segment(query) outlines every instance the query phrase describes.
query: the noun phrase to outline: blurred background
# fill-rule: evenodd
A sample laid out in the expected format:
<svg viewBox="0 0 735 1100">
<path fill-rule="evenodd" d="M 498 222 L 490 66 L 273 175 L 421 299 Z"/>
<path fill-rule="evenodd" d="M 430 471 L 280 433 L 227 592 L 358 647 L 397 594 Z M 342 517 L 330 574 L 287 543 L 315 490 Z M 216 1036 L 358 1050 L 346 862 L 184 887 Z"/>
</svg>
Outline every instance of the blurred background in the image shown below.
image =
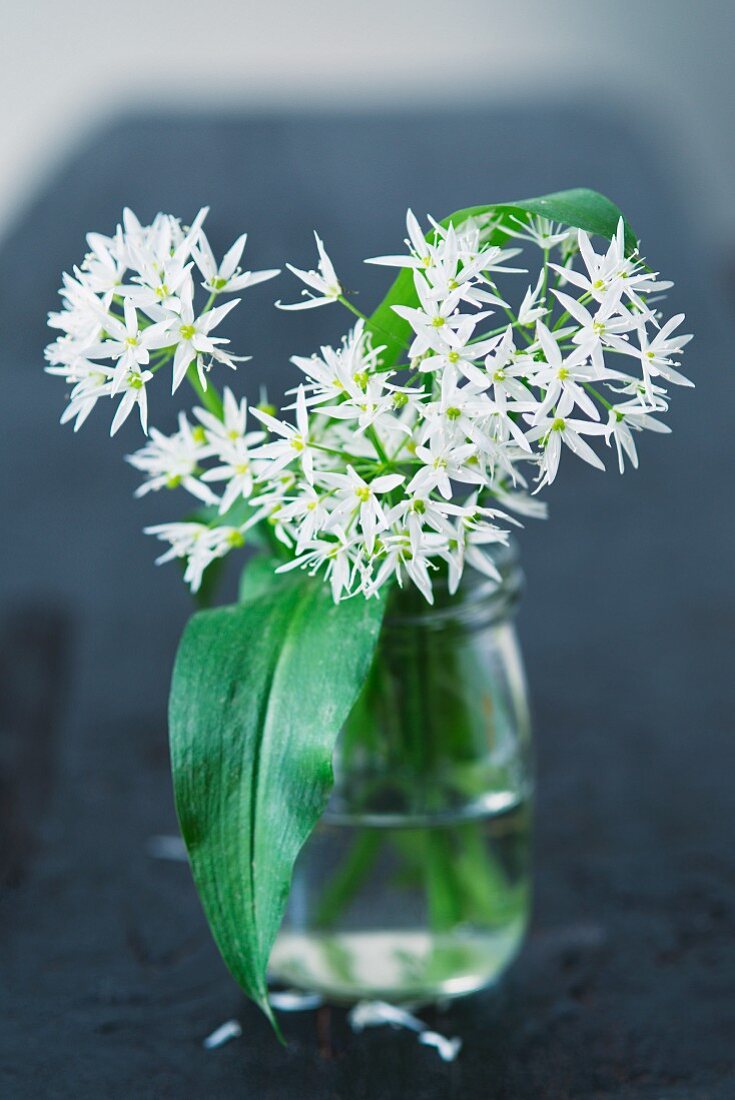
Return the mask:
<svg viewBox="0 0 735 1100">
<path fill-rule="evenodd" d="M 425 104 L 438 108 L 475 101 L 539 104 L 550 98 L 580 101 L 600 117 L 613 107 L 644 133 L 647 146 L 667 157 L 682 197 L 696 195 L 709 244 L 735 237 L 732 180 L 735 175 L 735 128 L 732 124 L 733 88 L 728 53 L 735 31 L 735 7 L 726 0 L 704 0 L 694 8 L 685 0 L 618 0 L 614 2 L 465 0 L 446 25 L 446 5 L 438 0 L 376 0 L 361 10 L 330 0 L 315 5 L 220 0 L 211 16 L 194 0 L 162 0 L 154 5 L 130 0 L 123 7 L 83 0 L 67 5 L 39 0 L 32 5 L 9 4 L 2 20 L 5 58 L 1 79 L 6 101 L 13 106 L 0 118 L 0 225 L 18 215 L 31 194 L 93 129 L 121 111 L 163 109 L 290 110 L 312 106 L 335 111 L 376 104 L 388 109 Z"/>
<path fill-rule="evenodd" d="M 60 273 L 82 258 L 86 231 L 112 232 L 126 203 L 147 221 L 161 208 L 189 221 L 204 202 L 212 206 L 206 229 L 216 252 L 248 230 L 247 263 L 254 268 L 313 264 L 311 229 L 319 228 L 344 282 L 368 311 L 386 288 L 386 272 L 362 265 L 361 257 L 395 251 L 404 234 L 405 207 L 440 217 L 460 207 L 584 185 L 606 192 L 626 212 L 653 267 L 677 282 L 668 304 L 695 334 L 684 368 L 698 387 L 672 394 L 671 437 L 643 439 L 640 472 L 600 474 L 568 458 L 548 497 L 552 518 L 520 533 L 528 585 L 520 622 L 536 715 L 540 787 L 536 927 L 515 979 L 515 1005 L 475 1037 L 493 1045 L 494 1070 L 513 1098 L 545 1095 L 531 1071 L 550 1057 L 574 1095 L 619 1095 L 602 1089 L 630 1071 L 659 1095 L 695 1095 L 671 1087 L 706 1064 L 708 1088 L 729 1065 L 727 1084 L 696 1095 L 730 1095 L 735 880 L 730 839 L 735 830 L 732 647 L 735 625 L 732 574 L 733 257 L 735 253 L 735 6 L 729 0 L 495 1 L 290 4 L 243 0 L 58 4 L 40 0 L 3 10 L 0 133 L 0 323 L 4 388 L 0 415 L 0 502 L 5 518 L 0 582 L 0 877 L 9 899 L 0 910 L 12 1081 L 68 1081 L 106 1088 L 113 1072 L 122 1095 L 139 1095 L 143 1073 L 153 1086 L 223 1088 L 226 1059 L 186 1069 L 204 1013 L 214 1026 L 239 1004 L 207 937 L 185 867 L 154 864 L 145 854 L 149 836 L 175 831 L 167 767 L 165 706 L 174 647 L 192 604 L 174 565 L 155 570 L 156 547 L 140 529 L 184 514 L 174 494 L 132 499 L 138 476 L 121 460 L 141 442 L 132 418 L 111 443 L 107 418 L 96 411 L 78 435 L 58 425 L 65 387 L 42 372 L 46 312 L 55 307 Z M 235 352 L 254 355 L 235 378 L 243 393 L 278 397 L 295 378 L 287 357 L 336 340 L 350 321 L 333 308 L 283 316 L 270 303 L 299 291 L 288 275 L 249 292 L 228 329 Z M 322 1069 L 295 1059 L 275 1095 L 327 1095 Z M 176 410 L 160 389 L 150 412 L 154 424 L 170 431 Z M 580 1050 L 603 1076 L 579 1085 Z M 382 1062 L 360 1068 L 384 1087 Z M 538 1029 L 520 1027 L 530 1003 Z M 267 1061 L 258 1054 L 250 1068 L 253 1081 Z M 583 988 L 576 966 L 594 974 Z"/>
</svg>

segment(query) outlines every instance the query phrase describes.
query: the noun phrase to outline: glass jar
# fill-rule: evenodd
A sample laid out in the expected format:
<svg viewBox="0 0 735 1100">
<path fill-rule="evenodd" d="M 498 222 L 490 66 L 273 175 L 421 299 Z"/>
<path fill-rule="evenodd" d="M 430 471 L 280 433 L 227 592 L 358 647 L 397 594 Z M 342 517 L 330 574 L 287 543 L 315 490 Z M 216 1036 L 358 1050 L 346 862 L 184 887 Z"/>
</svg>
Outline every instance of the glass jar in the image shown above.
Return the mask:
<svg viewBox="0 0 735 1100">
<path fill-rule="evenodd" d="M 469 993 L 495 982 L 518 952 L 528 920 L 530 901 L 530 851 L 532 776 L 529 715 L 524 671 L 512 619 L 523 583 L 514 546 L 495 548 L 491 556 L 502 577 L 499 584 L 468 568 L 457 593 L 451 597 L 441 576 L 434 584 L 435 605 L 428 605 L 413 586 L 392 592 L 373 665 L 363 691 L 341 733 L 334 759 L 335 785 L 326 812 L 297 860 L 287 913 L 271 956 L 271 974 L 277 981 L 345 1003 L 372 997 L 395 1002 L 426 1001 Z"/>
</svg>

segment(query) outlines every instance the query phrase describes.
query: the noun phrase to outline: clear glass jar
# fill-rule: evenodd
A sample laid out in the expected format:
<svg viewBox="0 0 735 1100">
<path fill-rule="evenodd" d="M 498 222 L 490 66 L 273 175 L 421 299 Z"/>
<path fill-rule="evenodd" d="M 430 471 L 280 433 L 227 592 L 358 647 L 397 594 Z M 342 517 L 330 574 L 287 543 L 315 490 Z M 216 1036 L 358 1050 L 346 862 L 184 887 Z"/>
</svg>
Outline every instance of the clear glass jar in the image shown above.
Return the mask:
<svg viewBox="0 0 735 1100">
<path fill-rule="evenodd" d="M 492 552 L 503 581 L 500 585 L 467 568 L 458 593 L 451 598 L 440 578 L 435 587 L 436 604 L 431 608 L 414 588 L 393 591 L 369 679 L 340 736 L 334 762 L 335 786 L 327 810 L 297 861 L 287 913 L 271 957 L 271 974 L 277 981 L 343 1002 L 375 997 L 395 1002 L 426 1001 L 469 993 L 496 981 L 519 951 L 529 915 L 532 775 L 528 703 L 522 661 L 512 620 L 523 582 L 513 546 Z"/>
</svg>

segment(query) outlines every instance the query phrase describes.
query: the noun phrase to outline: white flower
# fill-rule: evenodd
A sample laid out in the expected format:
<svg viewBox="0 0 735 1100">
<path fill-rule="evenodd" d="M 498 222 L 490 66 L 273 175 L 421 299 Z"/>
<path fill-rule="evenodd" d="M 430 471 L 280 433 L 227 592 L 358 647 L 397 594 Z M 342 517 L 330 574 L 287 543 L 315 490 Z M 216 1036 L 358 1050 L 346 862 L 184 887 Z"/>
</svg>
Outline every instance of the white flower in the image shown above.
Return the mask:
<svg viewBox="0 0 735 1100">
<path fill-rule="evenodd" d="M 626 455 L 634 468 L 638 469 L 638 458 L 633 433 L 648 429 L 660 433 L 669 433 L 671 429 L 661 421 L 649 415 L 645 409 L 629 405 L 620 405 L 609 410 L 609 419 L 605 431 L 605 439 L 609 447 L 614 442 L 617 451 L 620 474 L 624 473 L 624 455 Z"/>
<path fill-rule="evenodd" d="M 569 229 L 543 216 L 533 215 L 529 216 L 527 220 L 511 215 L 509 219 L 510 224 L 504 226 L 506 232 L 512 237 L 529 241 L 546 251 L 563 244 L 567 241 L 569 234 Z"/>
<path fill-rule="evenodd" d="M 540 297 L 544 284 L 544 271 L 542 270 L 539 275 L 535 288 L 529 286 L 518 312 L 518 321 L 522 326 L 529 327 L 548 313 L 545 302 L 545 297 Z"/>
<path fill-rule="evenodd" d="M 61 330 L 64 336 L 46 348 L 46 358 L 53 363 L 68 362 L 77 356 L 82 354 L 86 348 L 101 337 L 102 329 L 101 313 L 104 313 L 104 306 L 109 305 L 112 295 L 106 294 L 101 301 L 85 283 L 64 272 L 62 288 L 58 291 L 64 302 L 65 309 L 47 314 L 49 327 Z M 81 276 L 81 272 L 75 268 L 76 273 Z"/>
<path fill-rule="evenodd" d="M 410 435 L 410 429 L 395 419 L 395 408 L 400 405 L 402 399 L 399 395 L 413 394 L 414 391 L 399 388 L 391 385 L 386 374 L 365 375 L 360 373 L 356 376 L 345 376 L 344 384 L 343 399 L 339 404 L 318 407 L 317 411 L 322 415 L 332 417 L 338 420 L 355 420 L 357 431 L 364 432 L 371 428 L 391 430 L 395 428 Z"/>
<path fill-rule="evenodd" d="M 117 393 L 122 386 L 130 370 L 147 365 L 150 360 L 150 351 L 163 348 L 171 344 L 173 340 L 169 333 L 174 318 L 141 327 L 140 318 L 131 299 L 126 297 L 123 304 L 124 318 L 121 320 L 100 308 L 100 318 L 108 338 L 86 349 L 86 356 L 91 359 L 109 358 L 117 361 L 112 381 L 112 394 Z"/>
<path fill-rule="evenodd" d="M 428 270 L 435 263 L 436 246 L 427 242 L 414 213 L 409 209 L 406 216 L 406 225 L 408 236 L 404 242 L 409 250 L 409 254 L 388 255 L 369 258 L 363 262 L 377 265 Z"/>
<path fill-rule="evenodd" d="M 535 366 L 530 356 L 518 353 L 515 348 L 513 330 L 510 325 L 498 339 L 492 354 L 487 355 L 484 365 L 488 381 L 491 385 L 494 401 L 499 408 L 507 408 L 509 399 L 522 404 L 534 401 L 533 395 L 522 379 L 533 373 Z"/>
<path fill-rule="evenodd" d="M 389 533 L 381 537 L 377 571 L 374 577 L 364 588 L 367 594 L 376 593 L 390 578 L 394 578 L 402 588 L 406 577 L 416 586 L 429 603 L 433 604 L 433 592 L 429 570 L 437 568 L 431 561 L 441 551 L 445 550 L 447 545 L 447 535 L 421 529 L 419 541 L 415 538 L 415 533 L 399 524 L 395 524 Z"/>
<path fill-rule="evenodd" d="M 595 403 L 583 387 L 590 380 L 600 376 L 589 364 L 589 353 L 587 347 L 578 347 L 564 357 L 553 335 L 540 320 L 537 324 L 537 337 L 547 361 L 547 367 L 537 367 L 533 377 L 533 385 L 542 387 L 545 391 L 545 395 L 534 414 L 534 423 L 539 423 L 559 401 L 563 394 L 567 394 L 572 403 L 570 410 L 575 404 L 593 420 L 600 420 L 600 413 Z"/>
<path fill-rule="evenodd" d="M 330 584 L 334 601 L 338 602 L 342 597 L 353 594 L 354 579 L 360 570 L 360 563 L 354 558 L 355 540 L 350 540 L 342 529 L 336 527 L 328 537 L 317 537 L 309 543 L 305 551 L 289 562 L 277 568 L 276 573 L 286 572 L 296 568 L 304 568 L 312 575 L 325 566 L 325 576 Z"/>
<path fill-rule="evenodd" d="M 135 495 L 139 497 L 153 491 L 181 486 L 204 503 L 211 504 L 217 503 L 217 497 L 199 480 L 200 464 L 211 452 L 203 438 L 204 434 L 201 428 L 193 428 L 183 411 L 179 415 L 179 430 L 168 437 L 155 428 L 151 428 L 150 438 L 144 447 L 127 457 L 127 461 L 137 469 L 146 474 L 146 480 L 136 491 Z"/>
<path fill-rule="evenodd" d="M 691 387 L 694 383 L 673 368 L 679 364 L 670 356 L 679 354 L 692 338 L 691 334 L 673 335 L 674 330 L 684 321 L 684 314 L 678 314 L 671 318 L 650 341 L 644 325 L 640 325 L 638 329 L 640 344 L 640 349 L 631 350 L 631 354 L 636 354 L 640 359 L 646 380 L 658 376 L 674 384 Z"/>
<path fill-rule="evenodd" d="M 412 550 L 419 556 L 425 541 L 426 528 L 450 539 L 453 535 L 452 525 L 447 519 L 447 502 L 442 498 L 438 499 L 428 494 L 405 497 L 390 509 L 387 522 L 392 530 L 408 530 Z"/>
<path fill-rule="evenodd" d="M 219 460 L 219 465 L 207 470 L 201 477 L 205 483 L 227 481 L 219 507 L 220 514 L 226 514 L 237 500 L 250 498 L 254 490 L 255 479 L 261 464 L 253 461 L 251 449 L 263 442 L 264 434 L 261 430 L 246 432 L 246 426 L 248 405 L 244 397 L 238 404 L 229 388 L 225 388 L 222 421 L 203 409 L 196 409 L 195 413 L 203 426 L 206 436 Z"/>
<path fill-rule="evenodd" d="M 458 442 L 467 437 L 479 447 L 484 447 L 489 443 L 479 426 L 479 422 L 494 410 L 493 404 L 484 394 L 479 387 L 471 383 L 460 385 L 456 369 L 452 366 L 445 369 L 441 376 L 439 399 L 427 404 L 423 411 L 424 423 L 418 437 L 421 443 L 431 435 L 439 434 L 443 438 Z"/>
<path fill-rule="evenodd" d="M 178 314 L 182 308 L 180 300 L 182 293 L 194 293 L 190 290 L 191 278 L 191 264 L 184 265 L 176 260 L 170 258 L 161 264 L 154 262 L 141 268 L 141 274 L 133 277 L 136 281 L 124 285 L 119 289 L 139 308 L 156 320 L 166 316 L 166 311 Z"/>
<path fill-rule="evenodd" d="M 420 372 L 437 374 L 444 369 L 456 369 L 479 389 L 486 389 L 489 383 L 488 375 L 477 365 L 478 361 L 497 348 L 501 336 L 497 335 L 458 347 L 447 343 L 440 337 L 435 337 L 431 351 L 416 362 Z"/>
<path fill-rule="evenodd" d="M 182 290 L 180 302 L 180 315 L 171 333 L 176 346 L 173 367 L 172 394 L 183 381 L 190 364 L 195 361 L 202 386 L 206 389 L 206 379 L 202 358 L 202 354 L 208 354 L 234 368 L 234 361 L 217 347 L 230 341 L 224 339 L 211 337 L 210 333 L 241 300 L 235 299 L 223 305 L 215 307 L 196 317 L 193 306 L 191 284 L 187 283 Z"/>
<path fill-rule="evenodd" d="M 125 231 L 124 241 L 127 252 L 127 266 L 136 269 L 146 282 L 147 273 L 153 273 L 165 263 L 171 261 L 178 266 L 183 266 L 189 259 L 193 246 L 198 238 L 209 208 L 202 207 L 189 228 L 184 229 L 179 220 L 170 215 L 159 213 L 149 227 L 143 227 L 130 209 L 126 208 L 123 213 L 123 223 Z"/>
<path fill-rule="evenodd" d="M 296 497 L 279 507 L 277 514 L 279 522 L 288 526 L 295 525 L 296 550 L 298 554 L 322 531 L 329 521 L 331 514 L 327 506 L 328 494 L 319 491 L 307 483 L 299 485 L 299 492 Z"/>
<path fill-rule="evenodd" d="M 207 441 L 215 454 L 221 457 L 234 445 L 244 443 L 246 447 L 252 446 L 264 439 L 264 432 L 257 430 L 248 433 L 246 429 L 248 408 L 248 403 L 246 397 L 238 401 L 229 387 L 223 389 L 223 405 L 221 418 L 205 409 L 198 407 L 194 409 L 194 414 L 204 429 Z"/>
<path fill-rule="evenodd" d="M 444 231 L 437 225 L 437 233 L 443 233 L 440 246 L 435 248 L 433 262 L 423 273 L 430 288 L 428 297 L 443 299 L 453 295 L 457 300 L 474 306 L 487 305 L 507 306 L 506 302 L 497 294 L 484 288 L 490 284 L 481 276 L 491 266 L 493 258 L 488 251 L 470 255 L 461 250 L 453 225 Z"/>
<path fill-rule="evenodd" d="M 73 373 L 68 374 L 65 367 L 64 372 L 69 380 L 75 383 L 60 420 L 62 425 L 74 419 L 74 432 L 78 431 L 86 420 L 101 397 L 111 396 L 111 383 L 109 379 L 109 371 L 94 363 L 79 358 L 75 361 Z M 57 373 L 59 368 L 45 368 L 50 373 Z"/>
<path fill-rule="evenodd" d="M 322 483 L 334 489 L 336 504 L 331 516 L 331 522 L 338 527 L 348 529 L 352 520 L 356 518 L 363 533 L 367 554 L 373 554 L 376 533 L 385 529 L 387 525 L 386 517 L 378 497 L 393 490 L 405 480 L 404 475 L 392 474 L 380 476 L 368 483 L 356 473 L 352 465 L 347 465 L 347 474 L 325 473 L 321 476 Z"/>
<path fill-rule="evenodd" d="M 91 251 L 85 256 L 80 268 L 86 284 L 95 294 L 104 294 L 119 287 L 126 270 L 126 263 L 124 253 L 124 244 L 121 229 L 118 225 L 116 236 L 111 238 L 95 233 L 89 233 L 86 239 Z"/>
<path fill-rule="evenodd" d="M 637 464 L 636 433 L 669 430 L 658 417 L 668 409 L 667 383 L 688 384 L 676 359 L 691 337 L 677 334 L 683 314 L 666 321 L 645 300 L 666 287 L 635 252 L 626 256 L 624 223 L 600 256 L 588 237 L 535 216 L 511 222 L 509 234 L 541 260 L 531 276 L 508 262 L 522 250 L 490 244 L 506 236 L 509 219 L 475 218 L 447 228 L 432 220 L 427 239 L 414 215 L 407 211 L 408 255 L 373 258 L 373 262 L 410 270 L 415 292 L 393 307 L 412 329 L 405 356 L 388 365 L 361 319 L 337 346 L 292 359 L 304 379 L 279 417 L 263 404 L 252 411 L 260 426 L 248 432 L 248 404 L 225 387 L 221 412 L 216 397 L 195 410 L 195 425 L 182 412 L 177 431 L 168 436 L 152 428 L 149 442 L 128 459 L 145 477 L 136 495 L 179 485 L 220 511 L 211 523 L 172 523 L 149 529 L 167 544 L 163 559 L 183 558 L 187 582 L 197 589 L 208 564 L 242 543 L 250 527 L 267 523 L 270 540 L 278 539 L 289 558 L 279 571 L 300 568 L 326 577 L 334 599 L 374 596 L 383 585 L 411 583 L 431 602 L 433 572 L 441 565 L 454 592 L 467 565 L 498 581 L 488 544 L 506 542 L 513 518 L 497 506 L 526 517 L 545 516 L 545 506 L 528 493 L 532 477 L 535 493 L 556 478 L 564 446 L 594 467 L 605 468 L 590 444 L 597 435 L 616 450 L 619 468 Z M 61 308 L 48 316 L 56 337 L 45 350 L 48 372 L 63 378 L 71 391 L 62 419 L 80 426 L 100 399 L 120 396 L 111 429 L 114 433 L 136 405 L 146 430 L 147 385 L 173 359 L 173 389 L 188 372 L 199 392 L 214 361 L 233 367 L 237 359 L 213 331 L 237 301 L 202 312 L 195 302 L 194 263 L 211 297 L 243 289 L 277 273 L 241 271 L 245 234 L 238 238 L 218 264 L 202 228 L 204 209 L 189 229 L 165 213 L 145 227 L 127 208 L 113 237 L 89 234 L 86 260 L 63 279 Z M 317 235 L 318 270 L 290 269 L 306 283 L 305 300 L 283 308 L 311 308 L 342 298 L 342 287 Z M 483 324 L 498 305 L 509 314 L 512 324 Z M 566 290 L 546 295 L 551 269 Z M 578 242 L 584 272 L 570 266 Z M 553 247 L 562 256 L 562 266 L 547 263 Z M 238 527 L 227 522 L 242 511 L 249 517 Z M 501 300 L 494 273 L 504 274 Z"/>
<path fill-rule="evenodd" d="M 344 294 L 332 263 L 324 248 L 323 242 L 315 231 L 314 233 L 319 257 L 319 263 L 316 271 L 305 271 L 287 263 L 286 267 L 313 290 L 317 292 L 316 296 L 307 290 L 302 291 L 305 300 L 296 303 L 284 304 L 280 300 L 275 303 L 278 308 L 291 310 L 306 309 L 328 304 L 338 300 Z"/>
<path fill-rule="evenodd" d="M 445 504 L 446 513 L 457 517 L 452 538 L 440 556 L 444 557 L 449 567 L 448 587 L 450 594 L 456 593 L 466 562 L 498 584 L 501 580 L 501 576 L 492 560 L 482 548 L 490 544 L 507 545 L 509 533 L 495 522 L 499 518 L 506 522 L 518 523 L 504 513 L 478 506 L 476 492 L 462 506 Z"/>
<path fill-rule="evenodd" d="M 228 250 L 218 266 L 208 240 L 204 233 L 200 232 L 198 240 L 192 247 L 192 256 L 204 279 L 202 287 L 215 294 L 236 292 L 270 279 L 280 274 L 280 269 L 272 269 L 255 272 L 245 271 L 239 266 L 247 239 L 247 234 L 242 234 Z"/>
<path fill-rule="evenodd" d="M 221 525 L 212 527 L 194 522 L 164 524 L 146 527 L 144 532 L 170 544 L 170 548 L 156 560 L 156 564 L 162 564 L 175 558 L 188 558 L 184 578 L 194 593 L 200 588 L 204 571 L 215 559 L 223 557 L 232 549 L 244 545 L 244 528 Z"/>
<path fill-rule="evenodd" d="M 91 370 L 79 380 L 72 391 L 68 404 L 61 418 L 61 424 L 75 418 L 75 432 L 80 428 L 96 403 L 100 398 L 113 396 L 114 375 L 115 371 L 111 368 L 90 364 Z M 137 405 L 143 433 L 147 434 L 147 400 L 146 385 L 153 376 L 150 371 L 142 370 L 136 366 L 129 369 L 121 383 L 116 386 L 115 393 L 122 393 L 122 397 L 112 421 L 110 432 L 111 437 L 116 433 L 133 410 Z"/>
<path fill-rule="evenodd" d="M 468 467 L 468 460 L 476 458 L 477 447 L 473 444 L 462 444 L 458 446 L 443 439 L 441 435 L 437 434 L 430 437 L 427 446 L 417 446 L 415 450 L 416 456 L 423 464 L 420 470 L 416 473 L 407 487 L 407 494 L 428 494 L 436 488 L 446 501 L 452 497 L 451 480 L 473 484 L 482 484 L 483 478 L 478 467 Z"/>
<path fill-rule="evenodd" d="M 581 230 L 577 231 L 579 251 L 586 268 L 586 274 L 568 266 L 560 267 L 554 264 L 548 265 L 564 277 L 565 282 L 574 284 L 598 301 L 602 301 L 609 290 L 615 286 L 642 310 L 647 310 L 639 295 L 664 291 L 672 286 L 672 282 L 658 281 L 655 274 L 645 269 L 636 252 L 629 256 L 625 255 L 625 232 L 624 221 L 620 217 L 615 235 L 610 242 L 606 253 L 602 255 L 595 252 L 588 234 Z"/>
<path fill-rule="evenodd" d="M 168 215 L 159 214 L 150 227 L 142 227 L 133 213 L 127 207 L 123 215 L 125 230 L 124 246 L 127 266 L 135 271 L 131 282 L 120 289 L 155 320 L 161 320 L 166 315 L 161 311 L 180 312 L 180 295 L 191 282 L 191 264 L 188 260 L 209 208 L 201 208 L 188 233 L 183 231 L 178 220 Z"/>
<path fill-rule="evenodd" d="M 397 305 L 392 307 L 397 314 L 409 322 L 416 335 L 408 353 L 411 358 L 419 357 L 436 346 L 440 349 L 447 345 L 458 349 L 466 344 L 471 337 L 475 327 L 487 314 L 461 314 L 456 311 L 459 297 L 456 291 L 446 299 L 432 299 L 425 279 L 418 272 L 414 277 L 415 286 L 420 303 L 420 308 Z"/>
<path fill-rule="evenodd" d="M 640 321 L 620 306 L 621 289 L 618 284 L 612 286 L 600 299 L 597 311 L 593 314 L 577 300 L 560 291 L 553 291 L 557 298 L 579 326 L 572 338 L 574 343 L 583 347 L 590 356 L 598 378 L 605 371 L 604 348 L 611 348 L 630 354 L 626 333 L 638 327 Z"/>
<path fill-rule="evenodd" d="M 314 472 L 314 458 L 313 441 L 310 435 L 309 418 L 306 403 L 304 387 L 300 386 L 297 393 L 295 426 L 279 420 L 262 410 L 255 408 L 251 410 L 254 416 L 270 430 L 281 438 L 273 442 L 262 445 L 254 451 L 252 457 L 269 459 L 269 466 L 263 475 L 272 478 L 296 460 L 298 460 L 308 481 L 313 484 Z"/>
<path fill-rule="evenodd" d="M 113 376 L 110 385 L 110 395 L 115 386 L 115 394 L 122 391 L 123 395 L 111 424 L 110 435 L 114 436 L 136 406 L 139 412 L 140 423 L 144 434 L 147 434 L 147 422 L 148 414 L 146 384 L 150 381 L 153 376 L 152 372 L 132 366 L 120 384 L 115 381 L 113 371 L 108 372 Z"/>
<path fill-rule="evenodd" d="M 326 400 L 339 400 L 347 394 L 354 396 L 365 390 L 360 387 L 376 369 L 382 347 L 373 348 L 364 327 L 364 322 L 360 319 L 352 330 L 343 338 L 341 347 L 321 346 L 321 357 L 315 354 L 308 358 L 301 356 L 291 356 L 291 361 L 310 379 L 308 405 L 320 404 Z M 387 373 L 382 376 L 387 380 Z"/>
<path fill-rule="evenodd" d="M 543 448 L 539 477 L 539 489 L 544 485 L 552 483 L 558 471 L 561 455 L 562 444 L 566 445 L 572 452 L 591 465 L 604 470 L 604 464 L 586 442 L 582 439 L 582 435 L 604 434 L 605 426 L 599 423 L 569 418 L 569 413 L 573 406 L 573 398 L 568 393 L 564 393 L 553 415 L 545 417 L 526 434 L 529 441 L 541 440 Z M 526 420 L 531 420 L 531 416 L 526 416 Z"/>
</svg>

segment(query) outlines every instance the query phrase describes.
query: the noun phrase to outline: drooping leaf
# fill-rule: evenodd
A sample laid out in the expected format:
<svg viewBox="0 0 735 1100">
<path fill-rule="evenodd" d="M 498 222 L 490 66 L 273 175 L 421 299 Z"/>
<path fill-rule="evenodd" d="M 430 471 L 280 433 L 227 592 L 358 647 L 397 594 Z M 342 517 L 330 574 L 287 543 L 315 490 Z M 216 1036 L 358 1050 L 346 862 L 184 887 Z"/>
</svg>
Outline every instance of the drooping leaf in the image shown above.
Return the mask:
<svg viewBox="0 0 735 1100">
<path fill-rule="evenodd" d="M 333 605 L 328 585 L 298 572 L 281 585 L 242 604 L 198 613 L 192 617 L 182 637 L 173 673 L 169 717 L 172 766 L 176 806 L 195 882 L 212 932 L 230 972 L 275 1025 L 267 997 L 266 972 L 269 957 L 286 905 L 295 859 L 324 809 L 332 783 L 331 759 L 336 738 L 368 673 L 383 614 L 382 600 L 357 598 Z"/>
<path fill-rule="evenodd" d="M 442 220 L 440 224 L 445 227 L 452 224 L 456 227 L 470 217 L 491 218 L 496 225 L 491 239 L 494 244 L 501 244 L 509 237 L 502 227 L 513 218 L 522 218 L 526 215 L 539 215 L 611 240 L 616 231 L 621 212 L 613 202 L 598 192 L 584 188 L 576 188 L 530 199 L 476 206 L 457 211 Z M 395 304 L 417 305 L 412 269 L 401 269 L 385 297 L 370 317 L 369 325 L 376 344 L 387 345 L 381 357 L 384 367 L 390 366 L 399 359 L 408 342 L 411 331 L 409 323 L 394 312 L 392 308 Z M 625 221 L 625 248 L 630 253 L 637 245 L 636 235 Z"/>
</svg>

